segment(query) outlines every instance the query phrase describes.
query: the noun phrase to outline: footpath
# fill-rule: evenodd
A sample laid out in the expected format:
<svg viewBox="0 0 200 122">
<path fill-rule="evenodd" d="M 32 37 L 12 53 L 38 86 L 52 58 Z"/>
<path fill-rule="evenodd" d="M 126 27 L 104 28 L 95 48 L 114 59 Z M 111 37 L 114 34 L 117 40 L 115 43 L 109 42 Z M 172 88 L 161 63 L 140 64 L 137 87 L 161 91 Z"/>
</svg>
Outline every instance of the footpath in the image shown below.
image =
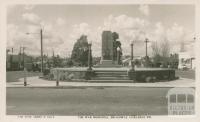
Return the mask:
<svg viewBox="0 0 200 122">
<path fill-rule="evenodd" d="M 195 80 L 183 78 L 180 78 L 176 80 L 170 81 L 161 82 L 149 83 L 114 83 L 101 83 L 81 82 L 63 81 L 59 81 L 59 86 L 56 86 L 56 81 L 52 81 L 43 79 L 38 77 L 39 76 L 36 76 L 32 77 L 27 77 L 27 86 L 24 86 L 24 78 L 20 78 L 18 82 L 12 82 L 6 83 L 6 87 L 34 87 L 38 88 L 47 87 L 70 87 L 75 86 L 73 87 L 88 86 L 114 86 L 112 87 L 118 86 L 135 87 L 170 87 L 195 87 Z"/>
</svg>

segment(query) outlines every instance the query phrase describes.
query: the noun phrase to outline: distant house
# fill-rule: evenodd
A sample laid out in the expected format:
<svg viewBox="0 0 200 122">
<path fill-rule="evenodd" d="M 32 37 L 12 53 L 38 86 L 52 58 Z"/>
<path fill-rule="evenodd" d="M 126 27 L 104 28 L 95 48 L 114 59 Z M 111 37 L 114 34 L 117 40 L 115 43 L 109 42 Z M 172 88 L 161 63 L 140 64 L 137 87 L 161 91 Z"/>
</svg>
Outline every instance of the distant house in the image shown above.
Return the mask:
<svg viewBox="0 0 200 122">
<path fill-rule="evenodd" d="M 195 69 L 196 65 L 195 64 L 195 57 L 193 56 L 188 52 L 180 52 L 179 55 L 179 63 L 178 68 L 181 69 L 187 68 L 188 69 Z"/>
<path fill-rule="evenodd" d="M 125 58 L 122 60 L 123 67 L 124 66 L 131 66 L 131 58 L 129 57 Z M 141 63 L 142 61 L 142 57 L 139 56 L 135 56 L 133 60 L 135 61 L 135 65 L 139 66 L 143 65 Z"/>
</svg>

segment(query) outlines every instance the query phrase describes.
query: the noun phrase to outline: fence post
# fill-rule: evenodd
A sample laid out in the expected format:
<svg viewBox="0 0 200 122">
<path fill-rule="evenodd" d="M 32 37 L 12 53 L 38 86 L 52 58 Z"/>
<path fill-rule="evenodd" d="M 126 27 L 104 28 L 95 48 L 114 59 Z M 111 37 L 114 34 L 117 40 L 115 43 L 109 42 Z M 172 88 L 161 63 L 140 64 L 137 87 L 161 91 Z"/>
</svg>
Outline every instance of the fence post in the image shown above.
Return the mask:
<svg viewBox="0 0 200 122">
<path fill-rule="evenodd" d="M 27 86 L 27 77 L 26 74 L 27 76 L 26 68 L 24 68 L 24 86 Z"/>
<path fill-rule="evenodd" d="M 57 75 L 56 86 L 59 86 L 59 72 L 57 68 Z"/>
</svg>

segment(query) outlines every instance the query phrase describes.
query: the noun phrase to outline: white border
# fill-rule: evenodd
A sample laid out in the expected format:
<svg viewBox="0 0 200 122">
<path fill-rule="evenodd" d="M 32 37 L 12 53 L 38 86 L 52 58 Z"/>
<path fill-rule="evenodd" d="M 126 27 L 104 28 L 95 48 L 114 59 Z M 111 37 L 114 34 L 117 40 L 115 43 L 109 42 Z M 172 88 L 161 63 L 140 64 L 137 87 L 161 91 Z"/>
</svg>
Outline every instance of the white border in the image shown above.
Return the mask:
<svg viewBox="0 0 200 122">
<path fill-rule="evenodd" d="M 140 122 L 149 121 L 157 122 L 164 121 L 178 121 L 185 122 L 189 121 L 194 122 L 200 120 L 200 104 L 196 104 L 196 116 L 173 117 L 163 116 L 154 116 L 153 115 L 151 119 L 105 119 L 78 119 L 78 117 L 66 116 L 56 116 L 55 119 L 20 119 L 16 117 L 18 116 L 7 116 L 6 113 L 6 76 L 6 66 L 5 68 L 6 62 L 6 30 L 6 6 L 9 4 L 191 4 L 195 5 L 196 10 L 195 23 L 195 28 L 197 40 L 195 49 L 197 62 L 196 67 L 196 103 L 199 103 L 199 97 L 200 93 L 199 89 L 200 85 L 199 83 L 200 77 L 199 79 L 200 73 L 199 68 L 200 63 L 198 63 L 200 60 L 200 56 L 198 53 L 200 46 L 199 42 L 200 36 L 200 0 L 75 0 L 23 0 L 1 0 L 0 3 L 0 12 L 1 17 L 0 28 L 0 50 L 1 48 L 0 55 L 0 97 L 0 120 L 1 122 L 10 121 L 10 122 L 15 121 L 25 122 L 30 121 L 30 122 L 34 121 L 42 121 L 40 122 L 47 121 L 132 121 L 142 121 Z"/>
</svg>

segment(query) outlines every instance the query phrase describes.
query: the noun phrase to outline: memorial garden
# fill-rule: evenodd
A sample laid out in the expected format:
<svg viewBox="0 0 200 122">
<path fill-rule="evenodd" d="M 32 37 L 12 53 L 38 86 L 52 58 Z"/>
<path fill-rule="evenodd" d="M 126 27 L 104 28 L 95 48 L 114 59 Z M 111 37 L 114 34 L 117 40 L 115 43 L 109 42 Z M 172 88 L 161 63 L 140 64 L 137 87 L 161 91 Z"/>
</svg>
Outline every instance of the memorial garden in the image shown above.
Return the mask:
<svg viewBox="0 0 200 122">
<path fill-rule="evenodd" d="M 120 82 L 124 83 L 129 82 L 153 82 L 168 81 L 176 79 L 175 70 L 169 67 L 168 68 L 164 68 L 160 67 L 154 68 L 149 64 L 150 60 L 148 56 L 147 55 L 147 45 L 146 48 L 146 55 L 143 62 L 143 67 L 138 67 L 136 63 L 136 60 L 134 60 L 133 51 L 133 44 L 130 44 L 130 55 L 131 59 L 128 66 L 124 66 L 122 63 L 122 56 L 123 52 L 121 48 L 121 43 L 119 40 L 119 35 L 115 32 L 107 31 L 103 31 L 102 34 L 102 43 L 101 58 L 100 62 L 94 65 L 92 59 L 93 59 L 91 47 L 93 43 L 89 43 L 87 44 L 85 49 L 87 53 L 83 54 L 83 56 L 87 57 L 85 61 L 86 66 L 81 66 L 65 68 L 51 68 L 49 72 L 44 74 L 48 80 L 57 80 L 57 85 L 59 85 L 59 81 L 72 81 L 95 82 Z M 82 38 L 83 40 L 87 41 L 87 36 L 82 36 L 80 39 Z M 75 53 L 73 56 L 73 49 L 72 53 L 72 57 L 76 57 Z M 147 43 L 149 43 L 147 39 L 143 41 Z M 79 54 L 84 52 L 79 51 Z M 80 57 L 79 59 L 77 58 L 76 60 L 80 60 Z"/>
</svg>

